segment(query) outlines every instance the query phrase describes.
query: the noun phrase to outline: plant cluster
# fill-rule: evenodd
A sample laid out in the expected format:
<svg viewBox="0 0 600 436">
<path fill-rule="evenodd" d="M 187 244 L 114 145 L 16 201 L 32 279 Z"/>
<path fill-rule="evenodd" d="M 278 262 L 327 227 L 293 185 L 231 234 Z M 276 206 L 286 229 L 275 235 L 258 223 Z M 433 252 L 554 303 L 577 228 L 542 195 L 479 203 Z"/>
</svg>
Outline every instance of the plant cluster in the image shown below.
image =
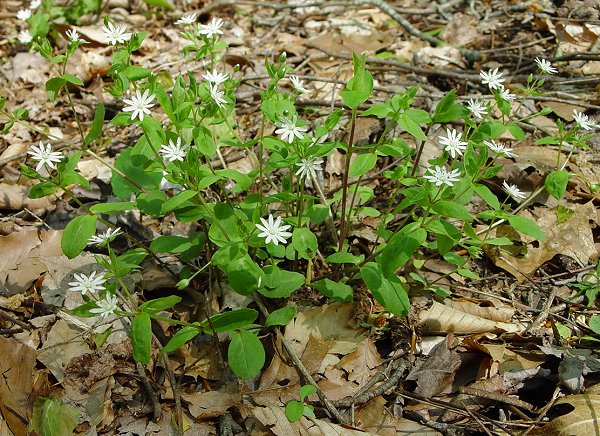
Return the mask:
<svg viewBox="0 0 600 436">
<path fill-rule="evenodd" d="M 62 249 L 72 259 L 93 244 L 105 254 L 95 256 L 100 269 L 88 275 L 75 273 L 70 289 L 81 293 L 85 303 L 71 312 L 81 317 L 128 318 L 134 359 L 146 365 L 152 360 L 152 319 L 174 324 L 178 329 L 161 351 L 171 353 L 200 334 L 229 333 L 227 360 L 232 371 L 243 380 L 257 376 L 265 363 L 265 351 L 258 335 L 275 326 L 287 325 L 297 312 L 286 305 L 268 315 L 260 326 L 258 310 L 242 308 L 187 322 L 161 315 L 181 300 L 176 294 L 146 301 L 123 281 L 149 256 L 177 255 L 182 262 L 177 288 L 195 287 L 210 267 L 238 294 L 270 299 L 284 299 L 305 285 L 334 301 L 353 301 L 355 289 L 365 287 L 385 310 L 396 316 L 407 316 L 410 307 L 409 288 L 415 285 L 444 298 L 450 291 L 428 281 L 419 271 L 428 257 L 440 256 L 466 278 L 478 278 L 469 268 L 469 260 L 479 257 L 485 245 L 510 246 L 512 241 L 489 231 L 502 222 L 540 241 L 545 237 L 536 223 L 515 213 L 544 188 L 557 199 L 563 196 L 570 176 L 559 151 L 584 147 L 597 122 L 575 111 L 575 122 L 569 127 L 557 120 L 558 135 L 539 139 L 537 144 L 553 144 L 559 148 L 556 167 L 545 179 L 545 186 L 530 195 L 504 180 L 502 192 L 493 193 L 487 182 L 503 168 L 499 159 L 517 157 L 509 143 L 499 139 L 509 132 L 517 143 L 527 138 L 519 123 L 550 111 L 546 109 L 523 118 L 519 116 L 520 102 L 540 92 L 545 76 L 557 70 L 545 59 L 536 59 L 537 73 L 529 75 L 523 88 L 507 89 L 504 75 L 496 69 L 481 72 L 481 82 L 491 94 L 461 104 L 454 90 L 447 93 L 430 112 L 414 107 L 418 88 L 409 88 L 386 101 L 363 108 L 373 92 L 373 77 L 367 68 L 365 56 L 353 55 L 354 74 L 340 94 L 345 106 L 311 122 L 303 117 L 294 102 L 309 89 L 292 71 L 285 53 L 264 63 L 270 79 L 261 94 L 259 133 L 252 137 L 236 123 L 236 90 L 242 78 L 238 67 L 227 73 L 223 60 L 228 45 L 221 39 L 225 24 L 221 19 L 198 25 L 195 13 L 175 21 L 188 43 L 183 54 L 206 66 L 200 77 L 191 73 L 173 77 L 134 64 L 131 57 L 149 33 L 132 31 L 106 18 L 102 27 L 106 42 L 114 46 L 107 91 L 125 106 L 110 122 L 114 126 L 138 125 L 140 137 L 111 164 L 113 195 L 120 200 L 85 206 L 72 191 L 73 185 L 90 186 L 76 169 L 83 155 L 101 159 L 92 149 L 104 130 L 105 107 L 99 103 L 89 128 L 82 124 L 72 104 L 71 89 L 85 85 L 78 77 L 64 72 L 71 56 L 84 42 L 73 29 L 63 50 L 56 47 L 39 28 L 20 42 L 32 44 L 58 71 L 45 85 L 51 102 L 64 93 L 79 127 L 81 148 L 66 155 L 43 140 L 29 149 L 33 166 L 21 164 L 22 175 L 38 181 L 29 192 L 32 199 L 64 191 L 83 211 L 63 230 Z M 134 209 L 155 218 L 172 215 L 181 222 L 196 223 L 196 231 L 184 236 L 159 236 L 147 245 L 115 226 L 105 217 Z M 377 223 L 377 242 L 368 253 L 359 251 L 348 242 L 353 227 L 367 216 Z M 357 118 L 369 116 L 382 119 L 386 127 L 374 142 L 362 146 L 353 143 Z M 328 192 L 322 183 L 324 162 L 333 152 L 344 155 L 344 170 L 340 190 Z M 379 172 L 388 191 L 385 203 L 375 202 L 376 194 L 367 177 L 384 158 L 394 162 Z M 248 174 L 228 167 L 224 152 L 241 148 L 256 164 Z M 422 162 L 423 148 L 436 124 L 446 131 L 436 138 L 444 150 L 428 162 Z M 9 119 L 4 132 L 15 123 L 26 123 L 27 112 L 1 110 Z M 295 419 L 312 411 L 301 400 L 285 409 Z M 113 246 L 116 238 L 127 238 L 130 248 L 120 253 Z M 477 196 L 486 207 L 474 214 L 470 205 Z M 335 138 L 341 127 L 349 131 L 347 142 Z M 39 9 L 34 15 L 18 12 L 24 20 L 38 20 Z M 97 234 L 99 223 L 109 229 Z M 301 399 L 313 392 L 307 387 Z"/>
</svg>

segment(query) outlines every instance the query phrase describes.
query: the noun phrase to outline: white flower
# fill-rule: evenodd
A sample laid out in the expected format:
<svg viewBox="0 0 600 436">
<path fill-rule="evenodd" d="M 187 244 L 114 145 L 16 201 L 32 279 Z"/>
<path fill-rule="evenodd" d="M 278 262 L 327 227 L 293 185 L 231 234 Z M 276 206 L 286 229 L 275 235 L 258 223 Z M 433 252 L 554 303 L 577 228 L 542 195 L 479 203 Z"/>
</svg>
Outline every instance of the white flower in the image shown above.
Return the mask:
<svg viewBox="0 0 600 436">
<path fill-rule="evenodd" d="M 97 313 L 100 317 L 105 318 L 114 313 L 114 312 L 118 307 L 118 301 L 116 296 L 111 294 L 107 293 L 104 299 L 96 301 L 97 307 L 90 309 L 90 313 Z"/>
<path fill-rule="evenodd" d="M 200 27 L 199 33 L 205 35 L 210 38 L 219 34 L 223 34 L 224 33 L 220 30 L 224 23 L 222 19 L 218 18 L 213 18 L 211 22 L 207 25 L 201 24 Z"/>
<path fill-rule="evenodd" d="M 292 236 L 292 233 L 285 231 L 291 227 L 290 225 L 282 225 L 281 217 L 278 217 L 275 221 L 271 213 L 268 217 L 268 222 L 265 218 L 260 218 L 263 225 L 258 224 L 254 225 L 263 233 L 259 233 L 258 236 L 259 237 L 265 238 L 265 243 L 273 242 L 276 246 L 280 242 L 285 245 L 286 239 Z"/>
<path fill-rule="evenodd" d="M 303 94 L 309 92 L 304 86 L 304 84 L 302 80 L 300 80 L 297 76 L 293 75 L 289 77 L 293 87 L 301 94 Z"/>
<path fill-rule="evenodd" d="M 196 21 L 197 17 L 197 12 L 193 12 L 195 13 L 184 15 L 178 19 L 175 23 L 177 25 L 188 25 L 192 24 Z"/>
<path fill-rule="evenodd" d="M 497 154 L 501 154 L 508 158 L 517 157 L 518 157 L 518 155 L 514 153 L 512 153 L 513 148 L 509 148 L 501 144 L 497 144 L 494 140 L 488 141 L 483 140 L 483 144 L 485 145 L 492 151 Z"/>
<path fill-rule="evenodd" d="M 573 117 L 577 124 L 582 128 L 586 130 L 592 130 L 595 128 L 599 127 L 595 120 L 594 119 L 589 117 L 585 114 L 582 112 L 578 112 L 574 108 L 573 113 Z"/>
<path fill-rule="evenodd" d="M 502 78 L 502 73 L 498 73 L 498 68 L 494 69 L 495 70 L 490 69 L 487 73 L 482 70 L 480 72 L 480 76 L 482 79 L 482 84 L 487 84 L 491 90 L 498 89 L 502 86 L 502 84 L 506 79 Z"/>
<path fill-rule="evenodd" d="M 80 35 L 76 29 L 70 29 L 72 30 L 67 30 L 66 33 L 67 36 L 71 42 L 75 42 L 78 41 L 83 44 L 88 43 L 88 41 L 81 39 Z"/>
<path fill-rule="evenodd" d="M 300 178 L 307 177 L 310 175 L 314 179 L 318 178 L 316 172 L 322 170 L 321 164 L 325 163 L 324 161 L 313 156 L 309 156 L 305 158 L 302 158 L 300 163 L 294 164 L 299 167 L 295 174 Z"/>
<path fill-rule="evenodd" d="M 500 98 L 504 99 L 502 100 L 509 101 L 514 100 L 518 97 L 514 94 L 511 94 L 509 90 L 505 88 L 501 85 L 499 89 L 498 88 Z"/>
<path fill-rule="evenodd" d="M 444 184 L 451 187 L 456 182 L 460 180 L 460 170 L 456 169 L 451 171 L 446 170 L 446 168 L 440 166 L 436 166 L 433 170 L 429 167 L 428 171 L 430 175 L 426 175 L 423 177 L 436 185 L 436 186 L 440 186 Z"/>
<path fill-rule="evenodd" d="M 92 294 L 101 291 L 105 289 L 103 285 L 105 282 L 104 274 L 100 273 L 97 277 L 95 271 L 88 276 L 81 274 L 74 273 L 75 282 L 67 283 L 72 287 L 68 288 L 72 291 L 80 291 L 84 295 L 87 293 Z"/>
<path fill-rule="evenodd" d="M 38 8 L 41 4 L 41 0 L 31 0 L 29 8 L 32 10 L 34 10 Z"/>
<path fill-rule="evenodd" d="M 113 241 L 117 236 L 122 234 L 121 228 L 117 227 L 114 229 L 109 229 L 104 233 L 100 233 L 99 235 L 95 235 L 89 238 L 88 245 L 104 246 Z"/>
<path fill-rule="evenodd" d="M 104 33 L 105 42 L 112 45 L 116 45 L 128 41 L 132 37 L 132 33 L 126 33 L 126 25 L 116 25 L 109 21 L 106 26 L 102 26 L 102 30 Z"/>
<path fill-rule="evenodd" d="M 144 114 L 149 114 L 151 113 L 149 109 L 154 106 L 153 101 L 155 97 L 155 94 L 149 95 L 149 91 L 147 88 L 142 95 L 139 90 L 136 90 L 135 95 L 130 98 L 132 99 L 123 99 L 123 102 L 129 105 L 123 108 L 123 112 L 132 112 L 131 120 L 135 120 L 137 116 L 141 122 L 144 118 Z"/>
<path fill-rule="evenodd" d="M 476 119 L 481 119 L 486 115 L 488 114 L 488 108 L 484 105 L 483 105 L 481 101 L 472 99 L 469 99 L 467 105 L 470 112 Z"/>
<path fill-rule="evenodd" d="M 544 59 L 540 59 L 536 57 L 535 62 L 540 70 L 544 73 L 550 74 L 554 74 L 558 72 L 556 68 L 551 66 L 551 62 L 548 61 Z"/>
<path fill-rule="evenodd" d="M 164 158 L 168 159 L 169 162 L 178 161 L 183 162 L 185 158 L 186 154 L 186 149 L 189 148 L 189 143 L 182 146 L 181 142 L 181 138 L 178 137 L 175 144 L 172 140 L 168 140 L 168 145 L 160 145 L 159 153 L 163 154 Z"/>
<path fill-rule="evenodd" d="M 19 42 L 23 43 L 21 44 L 26 44 L 30 43 L 33 39 L 33 37 L 29 31 L 27 30 L 23 30 L 19 32 L 18 37 Z"/>
<path fill-rule="evenodd" d="M 56 162 L 60 162 L 65 156 L 60 152 L 56 152 L 52 151 L 52 147 L 49 143 L 45 145 L 41 140 L 38 147 L 34 145 L 31 147 L 32 151 L 26 152 L 31 155 L 34 161 L 39 161 L 36 167 L 36 171 L 38 171 L 46 164 L 50 168 L 54 169 L 57 167 L 53 164 Z"/>
<path fill-rule="evenodd" d="M 213 83 L 217 85 L 221 84 L 228 80 L 228 74 L 221 73 L 219 72 L 215 69 L 213 69 L 212 73 L 207 71 L 203 76 L 204 79 L 211 83 Z"/>
<path fill-rule="evenodd" d="M 31 17 L 32 15 L 32 10 L 30 9 L 20 9 L 17 13 L 17 15 L 16 15 L 19 20 L 25 21 Z"/>
<path fill-rule="evenodd" d="M 304 136 L 302 132 L 306 132 L 309 128 L 306 126 L 296 126 L 297 118 L 295 114 L 291 120 L 287 118 L 282 116 L 278 116 L 280 121 L 274 124 L 280 129 L 275 130 L 275 134 L 281 135 L 281 139 L 291 144 L 294 140 L 295 136 L 296 137 L 301 140 Z"/>
<path fill-rule="evenodd" d="M 224 92 L 218 89 L 218 85 L 216 84 L 209 83 L 209 90 L 211 98 L 212 98 L 219 108 L 223 108 L 227 102 L 224 98 Z"/>
<path fill-rule="evenodd" d="M 522 199 L 526 198 L 526 195 L 521 191 L 520 191 L 516 185 L 510 185 L 505 181 L 504 180 L 502 185 L 504 190 L 504 191 L 512 197 L 516 199 Z"/>
<path fill-rule="evenodd" d="M 454 129 L 446 129 L 447 133 L 447 137 L 438 136 L 441 145 L 445 145 L 445 150 L 449 151 L 452 158 L 454 158 L 458 155 L 462 156 L 466 148 L 467 142 L 460 141 L 460 134 Z"/>
</svg>

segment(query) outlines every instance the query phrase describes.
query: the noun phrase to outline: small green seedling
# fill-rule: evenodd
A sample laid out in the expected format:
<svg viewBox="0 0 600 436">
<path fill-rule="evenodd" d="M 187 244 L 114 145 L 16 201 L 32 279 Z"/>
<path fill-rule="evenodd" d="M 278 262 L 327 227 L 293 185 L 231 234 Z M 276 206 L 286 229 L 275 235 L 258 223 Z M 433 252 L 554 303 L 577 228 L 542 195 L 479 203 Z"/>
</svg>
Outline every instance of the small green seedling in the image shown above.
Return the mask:
<svg viewBox="0 0 600 436">
<path fill-rule="evenodd" d="M 314 407 L 308 404 L 304 403 L 305 398 L 317 392 L 317 388 L 311 385 L 305 385 L 300 388 L 300 401 L 292 400 L 287 403 L 285 408 L 285 412 L 286 416 L 290 422 L 294 422 L 299 420 L 303 416 L 311 417 L 312 418 L 316 418 L 314 412 Z"/>
</svg>

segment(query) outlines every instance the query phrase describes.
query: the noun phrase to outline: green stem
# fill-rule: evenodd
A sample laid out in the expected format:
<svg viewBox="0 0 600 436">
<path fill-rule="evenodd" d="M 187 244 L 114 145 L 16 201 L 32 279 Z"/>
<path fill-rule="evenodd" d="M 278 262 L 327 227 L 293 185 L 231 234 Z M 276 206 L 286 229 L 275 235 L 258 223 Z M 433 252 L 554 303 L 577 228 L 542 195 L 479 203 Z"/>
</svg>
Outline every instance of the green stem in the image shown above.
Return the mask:
<svg viewBox="0 0 600 436">
<path fill-rule="evenodd" d="M 348 191 L 348 175 L 350 166 L 353 149 L 353 144 L 355 133 L 357 112 L 355 108 L 352 110 L 350 135 L 348 143 L 348 149 L 346 155 L 345 168 L 343 176 L 342 185 L 343 190 L 342 195 L 340 232 L 340 236 L 338 244 L 338 251 L 341 251 L 346 237 L 347 231 L 346 206 Z"/>
</svg>

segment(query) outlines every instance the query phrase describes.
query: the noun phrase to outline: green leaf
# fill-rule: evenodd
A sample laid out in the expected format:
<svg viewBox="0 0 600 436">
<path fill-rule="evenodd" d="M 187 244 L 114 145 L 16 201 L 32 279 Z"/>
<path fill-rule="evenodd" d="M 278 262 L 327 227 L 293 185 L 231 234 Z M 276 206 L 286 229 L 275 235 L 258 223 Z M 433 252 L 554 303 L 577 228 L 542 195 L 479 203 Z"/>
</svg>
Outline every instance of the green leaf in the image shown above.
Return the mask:
<svg viewBox="0 0 600 436">
<path fill-rule="evenodd" d="M 456 120 L 465 116 L 468 114 L 468 110 L 464 106 L 455 103 L 456 99 L 456 90 L 452 90 L 441 99 L 436 106 L 435 112 L 433 118 L 433 123 L 444 123 Z"/>
<path fill-rule="evenodd" d="M 353 53 L 354 74 L 353 78 L 349 80 L 344 90 L 340 94 L 345 104 L 351 109 L 355 109 L 369 98 L 373 88 L 373 78 L 370 72 L 367 71 L 365 66 L 366 62 L 366 55 L 359 56 Z"/>
<path fill-rule="evenodd" d="M 264 287 L 259 289 L 258 292 L 270 298 L 282 298 L 288 296 L 299 288 L 305 283 L 305 276 L 296 272 L 284 270 L 272 265 L 264 267 L 265 278 Z"/>
<path fill-rule="evenodd" d="M 511 123 L 506 126 L 506 128 L 512 135 L 516 140 L 521 141 L 525 140 L 527 138 L 526 137 L 525 133 L 521 127 L 516 124 L 512 123 Z"/>
<path fill-rule="evenodd" d="M 161 211 L 162 214 L 165 214 L 175 209 L 197 195 L 197 192 L 192 190 L 187 190 L 179 193 L 166 201 L 162 204 Z"/>
<path fill-rule="evenodd" d="M 136 361 L 146 365 L 150 363 L 151 353 L 151 341 L 152 337 L 151 322 L 150 316 L 146 312 L 142 312 L 132 320 L 130 332 L 133 351 L 133 356 Z"/>
<path fill-rule="evenodd" d="M 139 310 L 151 314 L 155 314 L 159 312 L 170 308 L 174 306 L 181 301 L 181 297 L 174 295 L 169 296 L 150 300 L 139 306 Z"/>
<path fill-rule="evenodd" d="M 89 208 L 90 212 L 95 214 L 110 213 L 115 213 L 124 211 L 129 210 L 136 206 L 134 202 L 112 202 L 110 203 L 98 203 L 93 205 Z"/>
<path fill-rule="evenodd" d="M 137 197 L 137 206 L 140 211 L 151 216 L 155 217 L 159 217 L 165 215 L 162 211 L 162 206 L 166 201 L 166 195 L 164 192 L 156 190 L 139 194 Z"/>
<path fill-rule="evenodd" d="M 66 73 L 61 76 L 65 81 L 73 84 L 79 86 L 83 86 L 84 84 L 84 82 L 79 78 L 71 74 Z"/>
<path fill-rule="evenodd" d="M 268 327 L 276 325 L 286 326 L 291 320 L 293 320 L 296 315 L 296 309 L 292 307 L 285 307 L 274 311 L 269 315 L 265 321 L 265 326 Z"/>
<path fill-rule="evenodd" d="M 100 137 L 103 127 L 104 123 L 105 109 L 104 105 L 101 101 L 97 107 L 95 112 L 94 117 L 92 124 L 88 133 L 84 139 L 84 145 L 87 146 L 95 140 Z"/>
<path fill-rule="evenodd" d="M 375 165 L 377 161 L 377 155 L 374 153 L 365 153 L 357 155 L 351 164 L 349 170 L 348 175 L 351 177 L 359 177 L 365 174 L 372 169 Z"/>
<path fill-rule="evenodd" d="M 228 362 L 232 370 L 240 379 L 247 380 L 252 379 L 259 374 L 265 362 L 265 352 L 262 344 L 255 334 L 243 330 L 231 334 L 231 342 L 228 349 Z"/>
<path fill-rule="evenodd" d="M 386 277 L 392 275 L 400 267 L 407 263 L 410 259 L 415 250 L 425 242 L 427 236 L 427 232 L 421 228 L 419 223 L 411 223 L 390 238 L 386 246 L 382 252 L 381 268 Z"/>
<path fill-rule="evenodd" d="M 558 200 L 562 198 L 566 190 L 568 182 L 571 177 L 569 173 L 563 170 L 558 171 L 554 171 L 548 174 L 544 182 L 545 187 L 548 193 L 554 197 Z"/>
<path fill-rule="evenodd" d="M 244 308 L 218 314 L 211 317 L 210 320 L 205 320 L 200 323 L 200 325 L 205 332 L 225 332 L 243 328 L 253 323 L 258 316 L 258 312 L 255 309 Z"/>
<path fill-rule="evenodd" d="M 324 295 L 334 300 L 342 302 L 351 302 L 353 298 L 353 289 L 348 285 L 343 283 L 335 282 L 329 279 L 324 279 L 312 283 L 311 285 L 320 292 Z"/>
<path fill-rule="evenodd" d="M 500 208 L 500 204 L 497 198 L 487 186 L 479 184 L 473 184 L 473 188 L 478 195 L 491 207 L 495 210 L 497 210 Z"/>
<path fill-rule="evenodd" d="M 117 275 L 121 277 L 127 275 L 132 271 L 140 267 L 142 262 L 149 254 L 142 248 L 137 248 L 128 251 L 116 257 L 116 269 Z"/>
<path fill-rule="evenodd" d="M 293 230 L 292 239 L 292 246 L 300 255 L 302 258 L 309 259 L 315 256 L 318 248 L 318 242 L 316 237 L 308 228 L 304 227 L 297 227 Z"/>
<path fill-rule="evenodd" d="M 79 410 L 64 404 L 62 400 L 57 398 L 50 398 L 38 397 L 33 404 L 33 411 L 30 425 L 30 429 L 41 435 L 48 436 L 53 436 L 72 435 L 77 426 L 79 414 Z"/>
<path fill-rule="evenodd" d="M 226 272 L 229 283 L 235 291 L 242 295 L 248 295 L 259 288 L 259 282 L 263 281 L 263 271 L 258 265 L 248 254 L 238 259 L 237 259 L 226 266 Z"/>
<path fill-rule="evenodd" d="M 304 408 L 304 403 L 296 400 L 291 400 L 286 404 L 285 409 L 285 414 L 288 420 L 292 423 L 297 421 L 303 416 Z"/>
<path fill-rule="evenodd" d="M 511 215 L 507 217 L 507 219 L 513 228 L 522 233 L 532 237 L 540 241 L 544 241 L 545 236 L 539 225 L 531 220 L 524 217 Z"/>
<path fill-rule="evenodd" d="M 591 316 L 588 324 L 590 328 L 595 334 L 600 335 L 600 316 L 598 315 L 593 315 L 595 316 Z"/>
<path fill-rule="evenodd" d="M 427 140 L 427 137 L 418 124 L 414 122 L 412 118 L 405 113 L 400 113 L 396 119 L 399 125 L 411 135 L 417 139 L 424 141 Z"/>
<path fill-rule="evenodd" d="M 455 202 L 445 200 L 441 200 L 433 204 L 432 209 L 436 212 L 446 217 L 455 218 L 464 221 L 469 222 L 473 220 L 472 216 L 464 206 Z"/>
<path fill-rule="evenodd" d="M 160 236 L 151 243 L 150 247 L 152 251 L 159 253 L 180 253 L 189 250 L 195 243 L 187 237 L 175 236 Z"/>
<path fill-rule="evenodd" d="M 44 197 L 55 193 L 59 188 L 54 182 L 48 181 L 44 181 L 36 184 L 32 186 L 29 192 L 28 197 L 32 199 L 36 199 Z"/>
<path fill-rule="evenodd" d="M 167 9 L 174 9 L 174 7 L 170 1 L 168 0 L 144 0 L 145 3 L 149 5 L 154 6 L 161 7 Z"/>
<path fill-rule="evenodd" d="M 345 251 L 343 252 L 337 252 L 332 254 L 326 258 L 326 262 L 333 263 L 342 264 L 340 263 L 358 264 L 364 260 L 364 255 L 355 255 Z"/>
<path fill-rule="evenodd" d="M 48 94 L 48 97 L 51 102 L 54 102 L 59 92 L 65 84 L 66 80 L 61 77 L 55 77 L 48 80 L 45 85 L 46 90 Z"/>
<path fill-rule="evenodd" d="M 130 65 L 122 71 L 122 74 L 126 76 L 129 80 L 133 81 L 137 81 L 141 79 L 145 78 L 151 75 L 151 71 L 145 68 L 133 65 Z"/>
<path fill-rule="evenodd" d="M 307 397 L 317 392 L 317 388 L 311 385 L 305 385 L 300 388 L 299 392 L 301 400 L 303 400 Z"/>
<path fill-rule="evenodd" d="M 68 313 L 74 316 L 86 318 L 92 317 L 96 317 L 99 315 L 96 313 L 91 313 L 90 310 L 98 307 L 94 301 L 90 301 L 74 308 L 68 311 Z"/>
<path fill-rule="evenodd" d="M 64 254 L 70 259 L 72 259 L 79 255 L 87 245 L 88 241 L 96 232 L 96 225 L 97 217 L 94 215 L 80 215 L 68 223 L 64 230 L 61 241 L 61 247 Z"/>
<path fill-rule="evenodd" d="M 163 352 L 170 353 L 180 348 L 181 346 L 190 341 L 199 334 L 201 333 L 200 328 L 189 326 L 187 326 L 180 329 L 169 341 L 163 348 Z"/>
<path fill-rule="evenodd" d="M 377 301 L 388 311 L 398 316 L 404 316 L 408 315 L 410 304 L 406 290 L 403 284 L 395 277 L 389 279 L 385 278 L 377 263 L 370 262 L 361 268 L 360 272 L 365 283 Z"/>
</svg>

